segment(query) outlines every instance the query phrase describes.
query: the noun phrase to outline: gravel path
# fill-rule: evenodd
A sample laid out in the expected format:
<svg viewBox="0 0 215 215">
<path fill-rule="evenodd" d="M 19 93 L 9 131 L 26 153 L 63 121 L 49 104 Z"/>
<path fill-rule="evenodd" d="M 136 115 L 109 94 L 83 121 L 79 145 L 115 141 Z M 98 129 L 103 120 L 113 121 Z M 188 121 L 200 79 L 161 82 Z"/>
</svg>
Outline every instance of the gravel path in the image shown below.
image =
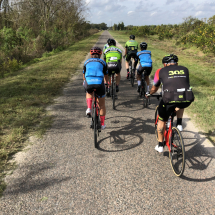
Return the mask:
<svg viewBox="0 0 215 215">
<path fill-rule="evenodd" d="M 151 104 L 148 109 L 143 109 L 142 100 L 137 97 L 136 85 L 133 89 L 126 79 L 126 72 L 123 61 L 122 77 L 115 112 L 112 108 L 111 98 L 106 98 L 106 105 L 107 109 L 106 122 L 107 127 L 99 137 L 100 149 L 95 149 L 93 142 L 93 131 L 89 129 L 90 120 L 85 117 L 86 106 L 85 101 L 85 95 L 82 85 L 82 74 L 80 70 L 77 76 L 73 77 L 71 81 L 64 90 L 63 96 L 59 97 L 54 105 L 48 108 L 55 117 L 54 125 L 46 134 L 42 140 L 31 139 L 33 144 L 27 152 L 18 153 L 16 157 L 18 168 L 6 178 L 8 185 L 0 202 L 0 214 L 51 214 L 109 214 L 113 215 L 138 214 L 215 214 L 215 149 L 203 136 L 199 135 L 187 116 L 185 116 L 183 133 L 186 149 L 186 165 L 183 178 L 177 178 L 172 171 L 167 150 L 161 156 L 153 149 L 157 143 L 154 131 L 154 110 L 158 102 L 156 99 L 151 99 Z M 97 43 L 101 48 L 110 36 L 108 32 L 104 32 Z"/>
</svg>

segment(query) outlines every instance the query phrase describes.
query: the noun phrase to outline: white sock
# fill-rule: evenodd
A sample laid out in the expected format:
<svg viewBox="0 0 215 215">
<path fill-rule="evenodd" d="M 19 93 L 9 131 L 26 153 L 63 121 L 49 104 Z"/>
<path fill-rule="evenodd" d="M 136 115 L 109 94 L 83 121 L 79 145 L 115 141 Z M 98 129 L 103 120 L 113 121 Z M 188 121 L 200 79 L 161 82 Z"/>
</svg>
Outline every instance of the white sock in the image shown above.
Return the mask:
<svg viewBox="0 0 215 215">
<path fill-rule="evenodd" d="M 141 84 L 141 81 L 139 79 L 137 82 L 138 86 L 142 85 Z"/>
<path fill-rule="evenodd" d="M 149 85 L 147 85 L 147 91 L 149 91 Z"/>
</svg>

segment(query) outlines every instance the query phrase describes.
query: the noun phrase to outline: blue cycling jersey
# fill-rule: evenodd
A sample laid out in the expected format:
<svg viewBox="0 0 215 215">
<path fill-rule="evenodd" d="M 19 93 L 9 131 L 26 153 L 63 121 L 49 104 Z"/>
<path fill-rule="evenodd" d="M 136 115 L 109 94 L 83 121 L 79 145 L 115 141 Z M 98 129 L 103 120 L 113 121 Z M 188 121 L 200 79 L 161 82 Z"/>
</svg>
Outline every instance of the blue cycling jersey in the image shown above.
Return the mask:
<svg viewBox="0 0 215 215">
<path fill-rule="evenodd" d="M 139 58 L 140 63 L 142 67 L 152 67 L 151 51 L 147 50 L 143 50 L 137 53 L 137 57 Z"/>
<path fill-rule="evenodd" d="M 107 70 L 107 66 L 105 61 L 104 61 L 99 58 L 91 58 L 86 61 L 85 61 L 83 70 L 83 74 L 85 74 L 85 78 L 87 82 L 88 85 L 97 84 L 101 84 L 104 78 L 104 75 L 108 74 Z"/>
</svg>

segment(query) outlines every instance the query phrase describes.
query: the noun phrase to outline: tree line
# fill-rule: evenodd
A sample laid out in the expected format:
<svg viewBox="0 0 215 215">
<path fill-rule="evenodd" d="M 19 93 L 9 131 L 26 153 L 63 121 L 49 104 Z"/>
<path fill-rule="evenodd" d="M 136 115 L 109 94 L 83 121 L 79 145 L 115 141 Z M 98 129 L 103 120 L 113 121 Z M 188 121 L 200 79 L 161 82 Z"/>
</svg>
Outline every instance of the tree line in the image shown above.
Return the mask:
<svg viewBox="0 0 215 215">
<path fill-rule="evenodd" d="M 0 71 L 8 69 L 6 68 L 10 63 L 13 68 L 19 67 L 19 62 L 26 62 L 36 57 L 40 57 L 44 52 L 61 49 L 95 32 L 92 30 L 92 26 L 85 20 L 84 13 L 87 9 L 84 0 L 13 0 L 10 4 L 9 0 L 0 0 Z"/>
<path fill-rule="evenodd" d="M 205 53 L 209 52 L 215 54 L 215 15 L 208 19 L 204 19 L 200 20 L 194 17 L 189 17 L 185 18 L 183 23 L 174 25 L 170 24 L 166 25 L 154 25 L 132 26 L 127 26 L 120 29 L 119 25 L 114 24 L 113 30 L 126 30 L 128 34 L 133 34 L 137 36 L 141 36 L 158 35 L 159 40 L 170 39 L 174 39 L 177 45 L 181 44 L 182 45 L 194 45 L 201 49 Z"/>
</svg>

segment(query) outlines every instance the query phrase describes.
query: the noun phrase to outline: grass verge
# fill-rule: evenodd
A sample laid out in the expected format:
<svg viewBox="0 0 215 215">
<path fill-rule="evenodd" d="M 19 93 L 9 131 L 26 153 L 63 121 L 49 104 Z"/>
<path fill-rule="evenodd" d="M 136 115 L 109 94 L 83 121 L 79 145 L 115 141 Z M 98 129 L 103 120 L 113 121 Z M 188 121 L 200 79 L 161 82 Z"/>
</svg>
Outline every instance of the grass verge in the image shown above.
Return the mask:
<svg viewBox="0 0 215 215">
<path fill-rule="evenodd" d="M 151 36 L 147 37 L 136 37 L 137 42 L 147 42 L 148 46 L 148 50 L 151 50 L 152 54 L 153 66 L 151 77 L 153 78 L 155 73 L 157 69 L 163 66 L 161 60 L 165 54 L 174 53 L 179 57 L 179 65 L 185 66 L 189 69 L 190 73 L 190 83 L 193 89 L 195 96 L 195 101 L 191 105 L 186 111 L 192 118 L 195 122 L 202 134 L 206 135 L 215 145 L 215 113 L 214 109 L 215 105 L 215 57 L 211 54 L 206 55 L 197 48 L 192 46 L 176 46 L 174 40 L 168 40 L 160 41 L 157 36 Z M 122 31 L 110 31 L 113 37 L 124 47 L 125 43 L 129 38 L 129 35 Z"/>
<path fill-rule="evenodd" d="M 52 116 L 48 115 L 45 109 L 48 105 L 52 103 L 54 98 L 62 93 L 62 87 L 68 82 L 71 75 L 75 73 L 80 64 L 85 58 L 90 49 L 97 41 L 102 32 L 100 32 L 76 43 L 64 51 L 37 59 L 37 63 L 31 64 L 30 66 L 24 65 L 23 69 L 18 71 L 11 76 L 1 79 L 0 90 L 0 196 L 1 196 L 6 186 L 3 180 L 7 170 L 11 169 L 12 165 L 8 162 L 15 153 L 23 149 L 29 136 L 37 134 L 41 137 L 47 129 L 52 123 Z"/>
</svg>

